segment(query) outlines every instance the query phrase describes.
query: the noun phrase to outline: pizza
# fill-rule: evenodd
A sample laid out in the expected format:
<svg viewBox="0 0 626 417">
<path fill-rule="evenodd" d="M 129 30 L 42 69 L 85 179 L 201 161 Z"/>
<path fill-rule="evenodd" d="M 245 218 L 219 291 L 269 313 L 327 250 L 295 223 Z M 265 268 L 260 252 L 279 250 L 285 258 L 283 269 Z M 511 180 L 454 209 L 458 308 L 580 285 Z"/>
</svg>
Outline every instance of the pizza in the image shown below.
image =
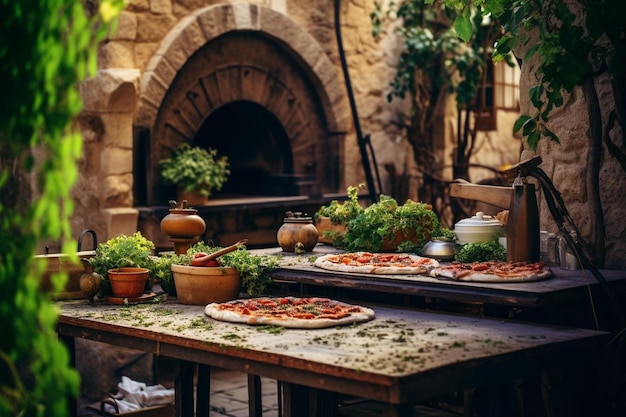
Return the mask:
<svg viewBox="0 0 626 417">
<path fill-rule="evenodd" d="M 465 281 L 488 282 L 511 282 L 534 281 L 548 278 L 552 276 L 552 272 L 544 262 L 517 262 L 495 261 L 465 263 L 455 262 L 434 268 L 430 272 L 430 276 L 448 278 Z"/>
<path fill-rule="evenodd" d="M 311 329 L 338 326 L 371 320 L 376 316 L 372 309 L 356 305 L 349 304 L 327 298 L 315 297 L 300 298 L 296 297 L 261 297 L 248 299 L 239 299 L 221 303 L 210 303 L 205 308 L 205 314 L 214 319 L 222 321 L 255 325 L 273 325 L 291 328 Z"/>
<path fill-rule="evenodd" d="M 374 274 L 426 274 L 433 268 L 439 266 L 439 262 L 434 259 L 406 253 L 381 253 L 359 252 L 349 252 L 351 253 L 331 254 L 321 256 L 314 261 L 314 265 L 324 269 L 343 272 Z"/>
</svg>

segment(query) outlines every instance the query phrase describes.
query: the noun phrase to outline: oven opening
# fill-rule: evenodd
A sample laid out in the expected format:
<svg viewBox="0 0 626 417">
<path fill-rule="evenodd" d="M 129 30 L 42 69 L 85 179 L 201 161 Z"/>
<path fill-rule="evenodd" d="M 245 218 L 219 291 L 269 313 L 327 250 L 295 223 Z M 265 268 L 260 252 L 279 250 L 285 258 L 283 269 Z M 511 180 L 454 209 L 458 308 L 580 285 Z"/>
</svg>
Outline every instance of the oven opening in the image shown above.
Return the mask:
<svg viewBox="0 0 626 417">
<path fill-rule="evenodd" d="M 194 146 L 217 149 L 218 155 L 226 155 L 229 160 L 231 174 L 221 191 L 213 193 L 217 198 L 237 195 L 298 195 L 299 191 L 292 186 L 298 179 L 294 176 L 292 148 L 286 131 L 277 117 L 264 107 L 253 102 L 240 100 L 225 104 L 210 114 L 197 132 L 192 142 Z"/>
</svg>

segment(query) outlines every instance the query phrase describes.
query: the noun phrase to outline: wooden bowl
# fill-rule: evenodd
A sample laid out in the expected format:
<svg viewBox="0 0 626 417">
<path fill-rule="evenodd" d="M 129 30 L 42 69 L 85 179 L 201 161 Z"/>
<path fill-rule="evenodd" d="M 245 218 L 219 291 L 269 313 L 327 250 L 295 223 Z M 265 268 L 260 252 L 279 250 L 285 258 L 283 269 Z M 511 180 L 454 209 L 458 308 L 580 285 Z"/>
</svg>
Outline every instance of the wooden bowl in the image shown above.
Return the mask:
<svg viewBox="0 0 626 417">
<path fill-rule="evenodd" d="M 199 267 L 173 264 L 171 268 L 177 295 L 178 302 L 182 304 L 203 305 L 215 302 L 225 302 L 238 298 L 241 285 L 241 278 L 236 268 L 226 267 Z"/>
</svg>

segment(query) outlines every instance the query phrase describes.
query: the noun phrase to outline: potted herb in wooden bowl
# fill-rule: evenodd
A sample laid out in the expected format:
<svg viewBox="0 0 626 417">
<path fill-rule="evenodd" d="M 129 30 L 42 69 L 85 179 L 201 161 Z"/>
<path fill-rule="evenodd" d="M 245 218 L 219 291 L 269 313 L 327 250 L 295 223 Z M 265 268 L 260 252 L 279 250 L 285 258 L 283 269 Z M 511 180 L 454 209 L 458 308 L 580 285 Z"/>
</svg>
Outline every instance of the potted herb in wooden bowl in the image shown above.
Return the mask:
<svg viewBox="0 0 626 417">
<path fill-rule="evenodd" d="M 175 150 L 171 158 L 162 159 L 159 163 L 160 174 L 166 185 L 175 185 L 178 189 L 177 201 L 187 200 L 189 205 L 204 205 L 212 192 L 221 190 L 230 173 L 228 158 L 224 156 L 218 156 L 216 149 L 209 149 L 183 144 Z"/>
<path fill-rule="evenodd" d="M 104 277 L 102 289 L 104 295 L 120 298 L 136 299 L 141 297 L 146 289 L 151 289 L 150 272 L 154 266 L 153 252 L 155 248 L 154 243 L 142 236 L 140 232 L 136 232 L 134 235 L 128 236 L 122 234 L 98 245 L 95 256 L 89 260 L 95 271 Z"/>
</svg>

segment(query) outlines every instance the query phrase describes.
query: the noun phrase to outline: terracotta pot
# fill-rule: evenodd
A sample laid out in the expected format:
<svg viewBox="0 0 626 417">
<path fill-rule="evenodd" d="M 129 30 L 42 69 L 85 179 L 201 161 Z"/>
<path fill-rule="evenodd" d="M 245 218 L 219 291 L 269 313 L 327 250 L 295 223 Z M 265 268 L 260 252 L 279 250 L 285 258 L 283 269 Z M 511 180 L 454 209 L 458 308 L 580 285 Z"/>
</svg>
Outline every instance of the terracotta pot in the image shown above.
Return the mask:
<svg viewBox="0 0 626 417">
<path fill-rule="evenodd" d="M 127 267 L 110 269 L 106 272 L 110 282 L 113 295 L 120 298 L 135 298 L 139 297 L 143 294 L 149 275 L 149 271 L 147 268 Z"/>
<path fill-rule="evenodd" d="M 343 236 L 347 231 L 347 226 L 338 224 L 332 222 L 329 217 L 324 216 L 320 216 L 317 220 L 315 226 L 317 228 L 319 237 L 317 242 L 329 244 L 333 244 L 333 240 L 330 236 Z M 329 234 L 330 237 L 325 237 L 325 234 Z"/>
<path fill-rule="evenodd" d="M 160 224 L 160 229 L 167 235 L 172 238 L 193 238 L 202 235 L 206 229 L 206 223 L 197 213 L 197 209 L 177 208 L 169 209 L 169 214 L 163 218 Z"/>
<path fill-rule="evenodd" d="M 397 231 L 393 239 L 389 240 L 390 239 L 384 239 L 381 246 L 381 251 L 385 252 L 388 251 L 395 251 L 401 243 L 407 241 L 411 241 L 417 244 L 417 233 L 413 230 L 406 232 L 401 231 Z"/>
<path fill-rule="evenodd" d="M 208 203 L 209 195 L 202 195 L 199 191 L 194 191 L 188 192 L 181 188 L 177 192 L 177 197 L 179 201 L 187 200 L 187 204 L 190 206 L 203 206 Z"/>
<path fill-rule="evenodd" d="M 199 267 L 173 264 L 171 268 L 175 285 L 178 302 L 182 304 L 201 305 L 205 305 L 214 302 L 224 302 L 238 298 L 241 286 L 241 280 L 240 275 L 236 268 L 226 267 Z"/>
</svg>

